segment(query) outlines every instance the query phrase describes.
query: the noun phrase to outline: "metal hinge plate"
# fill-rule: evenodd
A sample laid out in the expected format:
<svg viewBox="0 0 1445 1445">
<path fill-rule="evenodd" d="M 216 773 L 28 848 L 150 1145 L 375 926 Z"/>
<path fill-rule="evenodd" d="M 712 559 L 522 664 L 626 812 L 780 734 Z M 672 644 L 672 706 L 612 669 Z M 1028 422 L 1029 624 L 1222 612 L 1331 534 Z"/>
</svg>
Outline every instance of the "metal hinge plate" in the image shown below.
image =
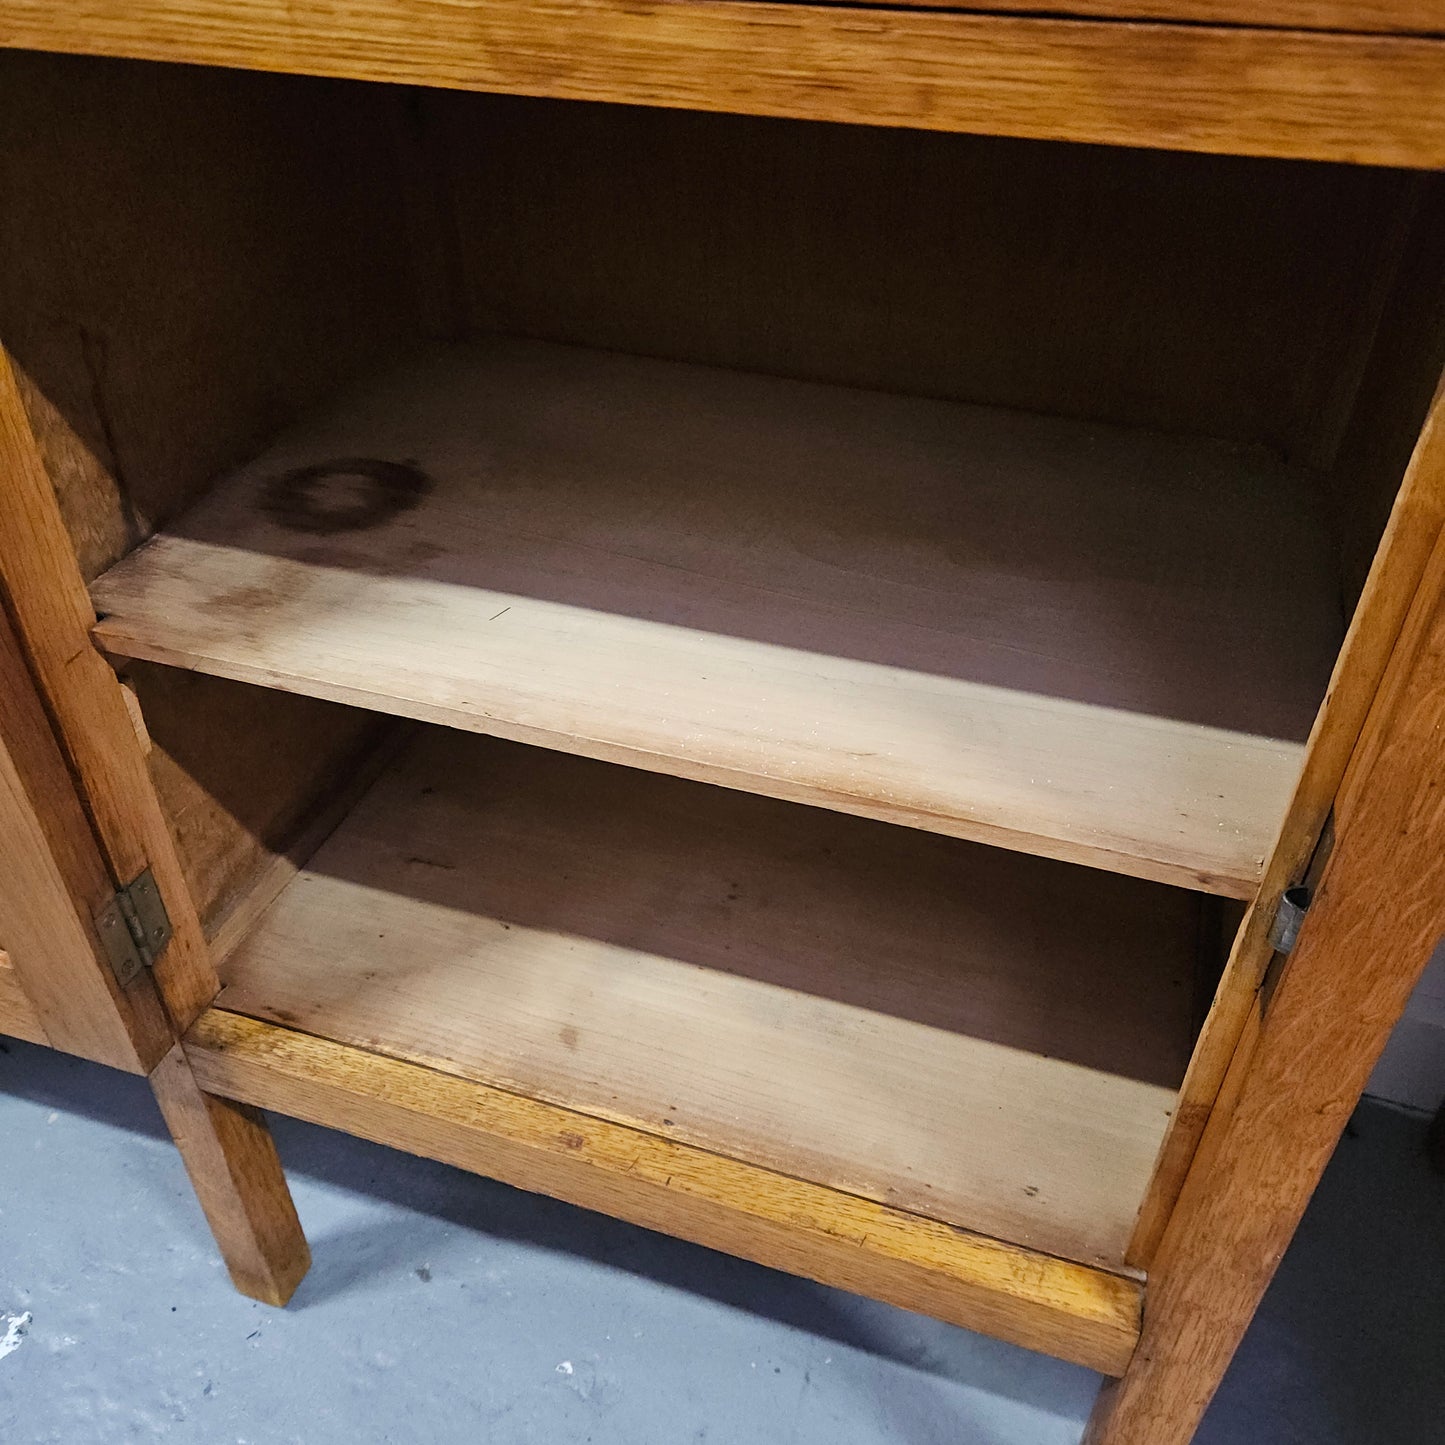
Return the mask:
<svg viewBox="0 0 1445 1445">
<path fill-rule="evenodd" d="M 1280 899 L 1268 933 L 1268 942 L 1275 951 L 1287 955 L 1293 950 L 1311 901 L 1311 888 L 1302 885 L 1286 889 Z"/>
<path fill-rule="evenodd" d="M 1335 838 L 1334 816 L 1332 809 L 1325 819 L 1302 878 L 1284 891 L 1276 905 L 1267 936 L 1270 948 L 1274 950 L 1261 983 L 1260 996 L 1262 1008 L 1268 1010 L 1290 954 L 1295 946 L 1312 901 L 1320 886 L 1324 871 L 1333 850 Z"/>
<path fill-rule="evenodd" d="M 117 891 L 97 913 L 95 919 L 98 933 L 117 979 L 122 987 L 128 986 L 144 968 L 153 966 L 172 936 L 172 926 L 162 898 L 151 872 L 149 867 L 127 886 Z"/>
<path fill-rule="evenodd" d="M 1268 933 L 1268 944 L 1279 954 L 1287 956 L 1293 949 L 1314 895 L 1319 887 L 1324 870 L 1333 850 L 1335 839 L 1334 813 L 1331 809 L 1324 822 L 1303 876 L 1298 882 L 1285 890 L 1278 903 Z"/>
</svg>

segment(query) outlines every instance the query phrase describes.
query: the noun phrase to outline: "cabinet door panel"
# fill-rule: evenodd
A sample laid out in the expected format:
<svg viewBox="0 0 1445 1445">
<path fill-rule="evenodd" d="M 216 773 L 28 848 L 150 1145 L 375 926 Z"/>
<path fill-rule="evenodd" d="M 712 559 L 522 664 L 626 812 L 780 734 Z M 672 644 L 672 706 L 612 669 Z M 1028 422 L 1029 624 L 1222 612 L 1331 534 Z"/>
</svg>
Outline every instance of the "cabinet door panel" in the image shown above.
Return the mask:
<svg viewBox="0 0 1445 1445">
<path fill-rule="evenodd" d="M 92 918 L 114 889 L 7 616 L 0 609 L 0 947 L 9 962 L 0 983 L 0 1028 L 133 1072 L 146 1072 L 170 1043 L 170 1031 L 149 976 L 143 973 L 122 990 L 100 945 Z"/>
</svg>

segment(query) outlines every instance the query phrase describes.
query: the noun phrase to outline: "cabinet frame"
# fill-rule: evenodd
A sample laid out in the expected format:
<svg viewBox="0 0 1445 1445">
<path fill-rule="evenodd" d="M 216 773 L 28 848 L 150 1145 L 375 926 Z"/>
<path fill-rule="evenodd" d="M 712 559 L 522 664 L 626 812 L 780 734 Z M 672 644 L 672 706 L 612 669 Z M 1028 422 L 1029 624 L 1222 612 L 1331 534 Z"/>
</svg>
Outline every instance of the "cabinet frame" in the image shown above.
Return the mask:
<svg viewBox="0 0 1445 1445">
<path fill-rule="evenodd" d="M 1394 1023 L 1445 922 L 1445 389 L 1435 394 L 1309 743 L 1303 773 L 1200 1036 L 1130 1250 L 1143 1280 L 1065 1262 L 646 1133 L 212 1007 L 219 984 L 119 680 L 89 639 L 94 614 L 13 373 L 0 352 L 0 835 L 19 864 L 0 879 L 0 915 L 38 909 L 34 938 L 0 937 L 0 1027 L 149 1076 L 239 1289 L 284 1303 L 309 1259 L 259 1106 L 294 1114 L 1070 1358 L 1110 1376 L 1086 1436 L 1090 1445 L 1185 1445 L 1214 1392 Z M 704 0 L 685 6 L 553 0 L 541 11 L 505 3 L 468 11 L 423 0 L 356 0 L 346 20 L 269 0 L 104 0 L 79 17 L 35 0 L 0 0 L 0 45 L 543 95 L 1133 145 L 1420 167 L 1445 166 L 1445 41 L 1423 35 L 1411 5 L 1279 2 L 1276 30 L 1168 23 L 1240 19 L 1232 0 L 1098 0 L 1105 21 Z M 149 865 L 160 882 L 176 933 L 158 968 L 125 991 L 114 984 L 90 921 L 106 893 Z M 1280 963 L 1267 938 L 1281 893 L 1302 878 L 1331 818 L 1334 840 L 1296 948 Z"/>
<path fill-rule="evenodd" d="M 1128 23 L 944 10 L 874 9 L 755 0 L 653 0 L 639 7 L 624 0 L 548 0 L 459 7 L 440 0 L 351 0 L 346 6 L 289 4 L 282 0 L 95 0 L 80 11 L 39 0 L 7 0 L 0 12 L 0 45 L 551 97 L 1116 144 L 1416 167 L 1445 166 L 1445 83 L 1437 39 L 1386 33 L 1391 10 L 1339 0 L 1324 17 L 1361 16 L 1341 30 L 1262 29 L 1257 7 L 1248 6 L 1253 25 L 1157 23 L 1136 17 Z M 1236 21 L 1245 6 L 1219 0 L 1218 20 Z M 1188 0 L 1167 0 L 1171 18 L 1188 17 Z M 1089 8 L 1117 15 L 1118 8 L 1099 0 Z M 1309 12 L 1297 4 L 1288 20 L 1298 24 Z"/>
</svg>

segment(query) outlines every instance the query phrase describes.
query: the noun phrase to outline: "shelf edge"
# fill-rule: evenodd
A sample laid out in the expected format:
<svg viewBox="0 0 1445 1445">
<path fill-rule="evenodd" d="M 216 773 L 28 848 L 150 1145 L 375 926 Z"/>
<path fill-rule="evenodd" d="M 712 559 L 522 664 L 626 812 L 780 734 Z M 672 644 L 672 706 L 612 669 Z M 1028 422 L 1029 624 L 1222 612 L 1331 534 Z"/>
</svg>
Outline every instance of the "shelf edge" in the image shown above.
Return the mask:
<svg viewBox="0 0 1445 1445">
<path fill-rule="evenodd" d="M 146 662 L 191 670 L 237 682 L 299 694 L 436 726 L 451 728 L 808 806 L 824 809 L 1193 891 L 1247 901 L 1256 896 L 1264 858 L 1247 870 L 1207 866 L 1199 861 L 1123 849 L 1112 842 L 1090 843 L 1081 838 L 1002 823 L 964 814 L 950 815 L 901 806 L 885 806 L 862 795 L 712 763 L 692 763 L 677 754 L 647 751 L 594 736 L 560 732 L 491 714 L 482 716 L 422 700 L 367 692 L 349 684 L 233 661 L 147 634 L 122 616 L 107 615 L 103 611 L 91 634 L 97 648 L 114 660 Z M 1303 758 L 1305 745 L 1280 743 Z"/>
<path fill-rule="evenodd" d="M 208 1092 L 334 1128 L 792 1273 L 926 1314 L 1112 1375 L 1124 1372 L 1141 1329 L 1143 1286 L 1136 1280 L 1058 1259 L 641 1131 L 213 1007 L 189 1030 L 184 1043 L 198 1081 Z"/>
</svg>

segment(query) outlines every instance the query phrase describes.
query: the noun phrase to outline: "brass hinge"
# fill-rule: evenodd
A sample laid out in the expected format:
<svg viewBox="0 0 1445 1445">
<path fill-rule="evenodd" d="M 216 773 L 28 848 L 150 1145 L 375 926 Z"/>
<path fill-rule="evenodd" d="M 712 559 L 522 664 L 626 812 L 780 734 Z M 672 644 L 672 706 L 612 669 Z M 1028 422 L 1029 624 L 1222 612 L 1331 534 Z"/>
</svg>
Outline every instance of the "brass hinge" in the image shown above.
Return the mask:
<svg viewBox="0 0 1445 1445">
<path fill-rule="evenodd" d="M 118 981 L 122 987 L 128 986 L 145 967 L 152 967 L 171 939 L 173 928 L 152 871 L 148 868 L 127 886 L 118 890 L 95 915 L 97 931 Z"/>
</svg>

